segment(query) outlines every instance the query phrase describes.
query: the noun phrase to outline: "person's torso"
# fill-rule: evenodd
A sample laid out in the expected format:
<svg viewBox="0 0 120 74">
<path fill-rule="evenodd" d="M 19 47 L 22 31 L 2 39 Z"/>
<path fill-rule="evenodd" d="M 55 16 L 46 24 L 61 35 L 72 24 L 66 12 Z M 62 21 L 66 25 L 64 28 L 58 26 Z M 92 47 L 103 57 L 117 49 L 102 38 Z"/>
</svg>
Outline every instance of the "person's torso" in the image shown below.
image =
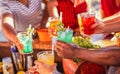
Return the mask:
<svg viewBox="0 0 120 74">
<path fill-rule="evenodd" d="M 105 15 L 107 16 L 105 17 L 110 16 L 118 12 L 119 10 L 120 12 L 120 4 L 118 7 L 116 4 L 115 0 L 101 0 L 101 4 L 102 10 L 103 10 Z"/>
<path fill-rule="evenodd" d="M 41 4 L 41 0 L 29 0 L 29 6 L 28 7 L 22 4 L 21 2 L 13 0 L 9 0 L 4 3 L 10 8 L 10 9 L 13 14 L 14 18 L 15 25 L 15 29 L 18 31 L 23 31 L 27 30 L 25 29 L 28 28 L 28 27 L 31 23 L 32 27 L 33 27 L 39 23 L 42 19 L 42 15 L 43 17 L 42 13 Z"/>
<path fill-rule="evenodd" d="M 77 14 L 84 12 L 88 11 L 87 10 L 87 6 L 86 2 L 84 2 L 75 7 L 74 8 L 74 3 L 73 3 L 69 0 L 57 0 L 58 2 L 58 11 L 59 13 L 62 12 L 62 22 L 63 22 L 65 27 L 69 27 L 68 26 L 73 29 L 75 29 L 79 27 L 78 24 L 77 18 Z"/>
</svg>

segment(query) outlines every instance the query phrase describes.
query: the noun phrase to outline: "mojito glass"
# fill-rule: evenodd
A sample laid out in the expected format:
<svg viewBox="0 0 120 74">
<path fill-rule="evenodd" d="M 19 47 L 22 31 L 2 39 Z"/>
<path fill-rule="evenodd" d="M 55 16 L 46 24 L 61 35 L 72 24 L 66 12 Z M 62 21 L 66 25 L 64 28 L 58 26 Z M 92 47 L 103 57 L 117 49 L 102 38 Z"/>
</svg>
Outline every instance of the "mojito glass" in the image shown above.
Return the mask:
<svg viewBox="0 0 120 74">
<path fill-rule="evenodd" d="M 25 32 L 19 32 L 21 33 L 17 33 L 19 34 L 17 35 L 21 43 L 24 45 L 24 49 L 22 51 L 24 54 L 28 54 L 33 52 L 32 41 L 32 34 L 28 34 Z"/>
<path fill-rule="evenodd" d="M 67 28 L 65 31 L 58 31 L 58 34 L 57 39 L 61 41 L 67 42 L 68 43 L 72 43 L 73 31 L 73 30 Z"/>
<path fill-rule="evenodd" d="M 52 51 L 41 51 L 37 53 L 37 57 L 38 61 L 46 63 L 48 65 L 53 65 L 54 63 L 54 52 Z"/>
</svg>

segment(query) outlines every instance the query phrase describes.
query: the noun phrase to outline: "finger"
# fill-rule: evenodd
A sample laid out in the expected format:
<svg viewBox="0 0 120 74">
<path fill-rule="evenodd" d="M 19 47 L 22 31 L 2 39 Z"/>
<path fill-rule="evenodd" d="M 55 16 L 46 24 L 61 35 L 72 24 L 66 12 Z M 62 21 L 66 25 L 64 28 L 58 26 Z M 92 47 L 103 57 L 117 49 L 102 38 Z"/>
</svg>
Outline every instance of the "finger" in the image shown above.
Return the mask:
<svg viewBox="0 0 120 74">
<path fill-rule="evenodd" d="M 57 40 L 55 46 L 59 48 L 60 50 L 61 46 L 63 48 L 65 46 L 67 46 L 67 43 Z"/>
<path fill-rule="evenodd" d="M 48 66 L 46 63 L 42 62 L 37 60 L 36 62 L 35 60 L 35 64 L 41 67 L 44 66 Z"/>
<path fill-rule="evenodd" d="M 92 25 L 91 24 L 90 28 L 93 29 L 98 26 L 98 23 L 96 23 Z"/>
<path fill-rule="evenodd" d="M 60 51 L 59 49 L 55 49 L 55 50 L 57 54 L 61 52 Z"/>
<path fill-rule="evenodd" d="M 18 47 L 18 50 L 21 55 L 23 55 L 23 54 L 22 50 Z"/>
<path fill-rule="evenodd" d="M 52 67 L 52 70 L 55 70 L 57 66 L 56 62 Z"/>
<path fill-rule="evenodd" d="M 65 42 L 58 40 L 57 39 L 56 44 L 65 44 Z"/>
<path fill-rule="evenodd" d="M 37 60 L 34 62 L 36 65 L 41 64 L 43 63 Z"/>
</svg>

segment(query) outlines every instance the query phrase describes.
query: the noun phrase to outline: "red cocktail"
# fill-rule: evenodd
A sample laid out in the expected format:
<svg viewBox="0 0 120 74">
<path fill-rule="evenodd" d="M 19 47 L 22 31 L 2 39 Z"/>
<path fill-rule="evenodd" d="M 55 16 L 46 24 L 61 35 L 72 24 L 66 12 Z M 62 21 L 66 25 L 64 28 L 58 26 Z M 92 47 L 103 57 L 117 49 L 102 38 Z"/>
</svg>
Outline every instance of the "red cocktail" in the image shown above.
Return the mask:
<svg viewBox="0 0 120 74">
<path fill-rule="evenodd" d="M 94 33 L 94 29 L 90 27 L 92 26 L 91 25 L 95 23 L 96 17 L 95 19 L 95 14 L 94 13 L 90 13 L 86 12 L 84 13 L 78 14 L 78 21 L 80 29 L 80 32 L 81 34 L 86 36 L 90 35 Z"/>
</svg>

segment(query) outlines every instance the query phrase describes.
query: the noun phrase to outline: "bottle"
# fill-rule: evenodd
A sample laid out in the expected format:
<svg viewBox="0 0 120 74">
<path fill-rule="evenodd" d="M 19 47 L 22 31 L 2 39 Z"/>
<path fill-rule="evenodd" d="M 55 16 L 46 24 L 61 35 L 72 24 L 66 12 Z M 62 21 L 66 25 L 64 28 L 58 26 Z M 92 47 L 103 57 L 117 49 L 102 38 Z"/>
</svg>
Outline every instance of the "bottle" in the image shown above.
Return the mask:
<svg viewBox="0 0 120 74">
<path fill-rule="evenodd" d="M 16 52 L 15 46 L 11 46 L 10 49 L 10 50 L 12 54 L 13 62 L 15 66 L 16 71 L 18 71 L 17 59 L 16 54 L 17 56 L 17 50 Z"/>
<path fill-rule="evenodd" d="M 10 49 L 11 51 L 13 60 L 16 72 L 17 71 L 18 73 L 18 71 L 22 71 L 23 69 L 22 62 L 24 61 L 20 58 L 22 58 L 21 54 L 20 54 L 17 49 L 13 44 L 13 47 L 12 45 Z"/>
<path fill-rule="evenodd" d="M 33 66 L 33 55 L 29 55 L 28 57 L 27 55 L 27 70 L 31 67 Z"/>
<path fill-rule="evenodd" d="M 3 69 L 3 74 L 14 74 L 14 67 L 13 69 L 12 59 L 9 57 L 5 57 L 2 59 L 3 67 L 2 65 Z"/>
</svg>

